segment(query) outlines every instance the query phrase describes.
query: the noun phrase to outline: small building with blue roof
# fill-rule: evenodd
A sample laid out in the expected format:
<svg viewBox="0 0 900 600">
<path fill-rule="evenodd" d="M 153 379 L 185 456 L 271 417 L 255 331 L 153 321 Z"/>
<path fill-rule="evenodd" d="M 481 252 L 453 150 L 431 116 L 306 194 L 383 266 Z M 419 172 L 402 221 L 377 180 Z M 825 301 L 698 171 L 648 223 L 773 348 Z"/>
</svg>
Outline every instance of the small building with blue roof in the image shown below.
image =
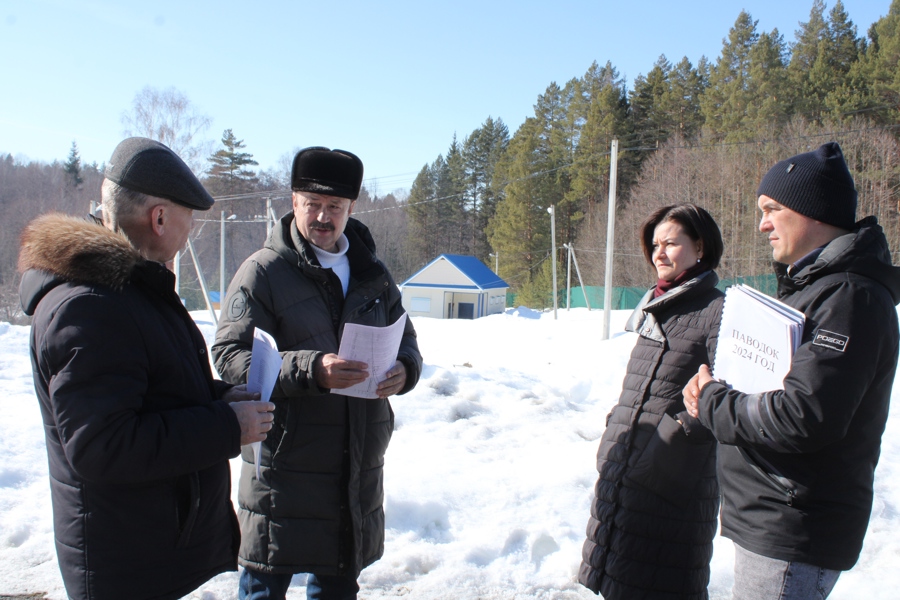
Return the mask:
<svg viewBox="0 0 900 600">
<path fill-rule="evenodd" d="M 409 315 L 442 318 L 472 319 L 503 312 L 506 307 L 506 293 L 509 285 L 477 258 L 473 256 L 442 254 L 401 284 L 402 304 Z"/>
</svg>

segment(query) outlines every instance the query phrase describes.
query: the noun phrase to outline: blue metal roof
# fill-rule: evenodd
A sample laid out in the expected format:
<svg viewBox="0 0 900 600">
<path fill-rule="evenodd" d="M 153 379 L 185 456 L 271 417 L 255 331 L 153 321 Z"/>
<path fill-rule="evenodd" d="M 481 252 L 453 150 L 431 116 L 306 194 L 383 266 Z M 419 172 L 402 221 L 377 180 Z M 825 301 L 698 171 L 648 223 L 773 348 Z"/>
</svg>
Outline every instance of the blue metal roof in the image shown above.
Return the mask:
<svg viewBox="0 0 900 600">
<path fill-rule="evenodd" d="M 440 260 L 445 260 L 458 269 L 473 283 L 474 287 L 480 290 L 503 288 L 509 288 L 508 284 L 477 258 L 473 256 L 449 254 L 442 254 L 401 284 L 401 288 L 408 285 L 412 287 L 434 287 L 449 288 L 462 286 L 449 285 L 408 283 L 414 278 Z"/>
</svg>

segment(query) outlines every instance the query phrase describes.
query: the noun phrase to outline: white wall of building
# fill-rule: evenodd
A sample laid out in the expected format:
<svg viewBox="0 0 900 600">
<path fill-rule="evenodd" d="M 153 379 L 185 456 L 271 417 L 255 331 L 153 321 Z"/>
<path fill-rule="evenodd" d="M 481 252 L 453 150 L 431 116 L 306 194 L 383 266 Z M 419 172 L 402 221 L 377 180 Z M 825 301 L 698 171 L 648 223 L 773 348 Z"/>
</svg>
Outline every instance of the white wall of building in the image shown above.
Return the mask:
<svg viewBox="0 0 900 600">
<path fill-rule="evenodd" d="M 481 292 L 456 291 L 451 289 L 425 288 L 404 286 L 401 293 L 403 307 L 411 317 L 420 316 L 435 318 L 460 318 L 460 304 L 471 304 L 473 318 L 501 313 L 505 310 L 506 288 Z M 463 312 L 466 313 L 467 307 L 463 307 Z"/>
<path fill-rule="evenodd" d="M 405 287 L 401 290 L 402 305 L 410 317 L 420 316 L 436 318 L 443 318 L 443 290 L 431 288 Z"/>
</svg>

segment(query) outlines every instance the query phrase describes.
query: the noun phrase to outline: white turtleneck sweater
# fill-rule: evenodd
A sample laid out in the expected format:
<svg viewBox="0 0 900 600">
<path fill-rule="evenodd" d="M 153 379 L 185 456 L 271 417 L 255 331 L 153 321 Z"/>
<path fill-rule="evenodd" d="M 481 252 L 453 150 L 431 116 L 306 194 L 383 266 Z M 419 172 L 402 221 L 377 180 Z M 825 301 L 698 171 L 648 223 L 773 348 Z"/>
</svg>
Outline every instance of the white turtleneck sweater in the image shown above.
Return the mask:
<svg viewBox="0 0 900 600">
<path fill-rule="evenodd" d="M 329 252 L 314 245 L 310 244 L 314 251 L 319 262 L 323 268 L 331 268 L 341 281 L 343 295 L 346 296 L 349 282 L 350 272 L 349 261 L 346 255 L 349 245 L 349 240 L 343 233 L 337 241 L 337 252 Z"/>
</svg>

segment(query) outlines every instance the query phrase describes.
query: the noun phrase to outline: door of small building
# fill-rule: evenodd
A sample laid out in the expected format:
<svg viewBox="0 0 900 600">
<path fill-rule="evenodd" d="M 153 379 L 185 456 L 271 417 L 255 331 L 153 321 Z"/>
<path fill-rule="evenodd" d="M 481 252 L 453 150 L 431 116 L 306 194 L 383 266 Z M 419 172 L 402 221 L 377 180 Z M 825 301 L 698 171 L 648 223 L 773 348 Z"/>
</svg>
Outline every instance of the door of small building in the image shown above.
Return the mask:
<svg viewBox="0 0 900 600">
<path fill-rule="evenodd" d="M 463 319 L 474 319 L 474 303 L 462 303 L 462 302 L 458 304 L 458 318 Z"/>
</svg>

